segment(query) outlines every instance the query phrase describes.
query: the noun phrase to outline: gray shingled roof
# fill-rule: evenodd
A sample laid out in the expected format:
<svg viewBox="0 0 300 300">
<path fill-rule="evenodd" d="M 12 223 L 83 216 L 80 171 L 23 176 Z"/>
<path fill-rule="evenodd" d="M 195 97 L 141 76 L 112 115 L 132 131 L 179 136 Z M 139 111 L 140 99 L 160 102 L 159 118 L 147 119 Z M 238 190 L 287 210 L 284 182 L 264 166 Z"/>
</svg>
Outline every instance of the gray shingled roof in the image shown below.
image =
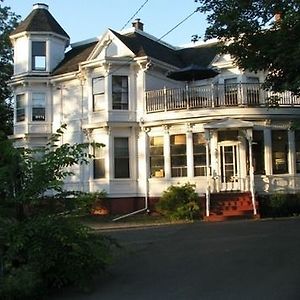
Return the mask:
<svg viewBox="0 0 300 300">
<path fill-rule="evenodd" d="M 83 45 L 72 48 L 71 50 L 66 53 L 64 58 L 51 74 L 53 75 L 57 75 L 77 71 L 80 63 L 85 61 L 93 50 L 96 45 L 97 45 L 97 41 L 89 43 Z"/>
<path fill-rule="evenodd" d="M 122 35 L 112 30 L 111 30 L 137 57 L 146 56 L 159 60 L 179 68 L 183 68 L 188 66 L 194 64 L 204 67 L 208 66 L 217 54 L 217 44 L 202 45 L 197 47 L 186 48 L 177 50 L 166 46 L 158 41 L 149 38 L 137 32 L 134 32 L 126 35 Z M 97 43 L 97 42 L 82 45 L 74 48 L 67 52 L 64 59 L 52 73 L 52 75 L 57 75 L 79 70 L 78 69 L 79 63 L 85 61 L 93 50 Z"/>
<path fill-rule="evenodd" d="M 196 47 L 185 48 L 177 50 L 169 47 L 159 42 L 159 40 L 156 41 L 136 32 L 130 33 L 126 35 L 122 35 L 112 30 L 111 30 L 133 53 L 137 56 L 147 56 L 151 57 L 180 68 L 183 68 L 189 65 L 194 64 L 204 67 L 207 67 L 217 54 L 217 44 L 213 44 L 203 45 Z"/>
<path fill-rule="evenodd" d="M 64 31 L 64 30 L 54 18 L 47 9 L 42 9 L 38 8 L 33 10 L 32 11 L 25 20 L 20 23 L 19 26 L 10 34 L 13 35 L 23 32 L 50 32 L 58 34 L 70 39 L 69 35 Z"/>
</svg>

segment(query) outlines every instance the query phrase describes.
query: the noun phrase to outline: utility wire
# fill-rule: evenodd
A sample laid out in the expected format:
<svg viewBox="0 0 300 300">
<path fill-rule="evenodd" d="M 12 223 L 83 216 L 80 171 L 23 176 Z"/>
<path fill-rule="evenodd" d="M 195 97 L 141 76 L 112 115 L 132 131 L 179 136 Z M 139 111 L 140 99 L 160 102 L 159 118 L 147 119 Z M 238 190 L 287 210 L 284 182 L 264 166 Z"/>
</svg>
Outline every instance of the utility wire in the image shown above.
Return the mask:
<svg viewBox="0 0 300 300">
<path fill-rule="evenodd" d="M 169 34 L 186 21 L 191 17 L 197 12 L 199 12 L 199 6 L 198 8 L 186 17 L 181 21 L 178 23 L 167 32 L 159 38 L 153 41 L 158 42 L 160 41 Z M 135 57 L 131 58 L 127 61 L 122 64 L 117 68 L 115 69 L 111 72 L 108 74 L 110 75 L 116 72 L 121 69 L 126 65 L 134 60 Z M 145 1 L 147 2 L 149 0 Z"/>
<path fill-rule="evenodd" d="M 159 41 L 161 40 L 166 36 L 169 34 L 178 27 L 186 21 L 191 17 L 197 12 L 199 11 L 199 8 L 198 8 L 189 15 L 177 24 L 166 33 L 158 39 L 155 41 Z"/>
<path fill-rule="evenodd" d="M 149 0 L 146 0 L 140 7 L 133 15 L 121 29 L 122 30 L 126 27 L 131 20 L 135 17 L 146 4 Z"/>
</svg>

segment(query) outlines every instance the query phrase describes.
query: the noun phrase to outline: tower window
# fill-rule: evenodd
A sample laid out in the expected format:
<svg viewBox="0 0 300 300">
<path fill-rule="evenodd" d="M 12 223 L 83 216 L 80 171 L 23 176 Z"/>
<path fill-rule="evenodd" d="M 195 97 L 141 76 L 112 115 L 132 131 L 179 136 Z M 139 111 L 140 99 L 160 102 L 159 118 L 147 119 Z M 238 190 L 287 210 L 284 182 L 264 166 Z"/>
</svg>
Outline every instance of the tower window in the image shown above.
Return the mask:
<svg viewBox="0 0 300 300">
<path fill-rule="evenodd" d="M 41 71 L 45 71 L 46 69 L 46 42 L 44 41 L 33 41 L 32 44 L 32 70 Z"/>
<path fill-rule="evenodd" d="M 32 121 L 45 121 L 46 100 L 46 95 L 43 93 L 33 93 L 32 96 Z"/>
<path fill-rule="evenodd" d="M 16 121 L 18 122 L 25 121 L 25 94 L 20 94 L 16 95 Z"/>
</svg>

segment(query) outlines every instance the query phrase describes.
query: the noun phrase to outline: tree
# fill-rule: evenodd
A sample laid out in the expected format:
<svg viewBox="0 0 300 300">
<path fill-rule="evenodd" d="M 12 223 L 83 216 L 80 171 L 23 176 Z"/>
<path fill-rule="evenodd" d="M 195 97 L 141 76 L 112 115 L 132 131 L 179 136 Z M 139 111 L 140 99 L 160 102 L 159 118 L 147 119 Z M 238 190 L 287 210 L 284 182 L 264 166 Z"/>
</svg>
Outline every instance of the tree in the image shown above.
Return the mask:
<svg viewBox="0 0 300 300">
<path fill-rule="evenodd" d="M 13 67 L 12 63 L 13 57 L 13 53 L 9 38 L 10 33 L 16 26 L 20 17 L 11 11 L 10 7 L 4 6 L 1 3 L 5 0 L 0 0 L 0 128 L 6 135 L 12 133 L 12 118 L 13 114 L 11 104 L 11 91 L 7 84 L 7 82 L 13 74 Z"/>
<path fill-rule="evenodd" d="M 299 0 L 202 0 L 194 0 L 200 4 L 199 10 L 207 15 L 208 27 L 205 35 L 206 39 L 217 38 L 221 40 L 221 52 L 231 54 L 235 62 L 240 68 L 252 71 L 264 71 L 268 72 L 265 84 L 265 87 L 278 92 L 286 90 L 290 90 L 296 94 L 300 95 L 300 4 Z"/>
<path fill-rule="evenodd" d="M 87 150 L 89 146 L 99 147 L 103 144 L 69 144 L 57 145 L 66 127 L 62 126 L 50 138 L 46 146 L 36 149 L 15 149 L 9 139 L 0 139 L 0 280 L 0 299 L 41 299 L 44 294 L 54 288 L 62 288 L 69 285 L 75 285 L 85 288 L 93 276 L 106 268 L 110 262 L 112 245 L 116 245 L 109 238 L 101 235 L 95 235 L 88 227 L 83 225 L 73 214 L 81 211 L 87 206 L 88 195 L 79 193 L 75 191 L 68 194 L 72 198 L 66 198 L 64 193 L 63 186 L 64 179 L 71 174 L 69 167 L 79 164 L 88 163 L 92 157 Z M 46 195 L 49 190 L 57 193 L 52 197 Z"/>
</svg>

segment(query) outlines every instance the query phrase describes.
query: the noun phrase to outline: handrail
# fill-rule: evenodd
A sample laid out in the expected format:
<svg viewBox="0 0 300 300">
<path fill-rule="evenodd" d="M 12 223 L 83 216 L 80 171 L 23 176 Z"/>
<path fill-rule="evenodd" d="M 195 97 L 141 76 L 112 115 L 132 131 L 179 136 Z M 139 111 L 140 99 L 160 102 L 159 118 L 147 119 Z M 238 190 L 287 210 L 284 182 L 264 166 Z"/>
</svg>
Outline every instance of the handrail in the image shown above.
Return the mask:
<svg viewBox="0 0 300 300">
<path fill-rule="evenodd" d="M 167 88 L 145 92 L 146 108 L 147 113 L 155 112 L 168 111 L 187 109 L 203 108 L 224 107 L 268 107 L 276 105 L 280 107 L 284 106 L 288 107 L 300 105 L 300 97 L 293 95 L 289 90 L 281 93 L 275 93 L 262 89 L 262 84 L 250 83 L 237 83 L 235 84 L 216 84 L 167 89 Z"/>
</svg>

